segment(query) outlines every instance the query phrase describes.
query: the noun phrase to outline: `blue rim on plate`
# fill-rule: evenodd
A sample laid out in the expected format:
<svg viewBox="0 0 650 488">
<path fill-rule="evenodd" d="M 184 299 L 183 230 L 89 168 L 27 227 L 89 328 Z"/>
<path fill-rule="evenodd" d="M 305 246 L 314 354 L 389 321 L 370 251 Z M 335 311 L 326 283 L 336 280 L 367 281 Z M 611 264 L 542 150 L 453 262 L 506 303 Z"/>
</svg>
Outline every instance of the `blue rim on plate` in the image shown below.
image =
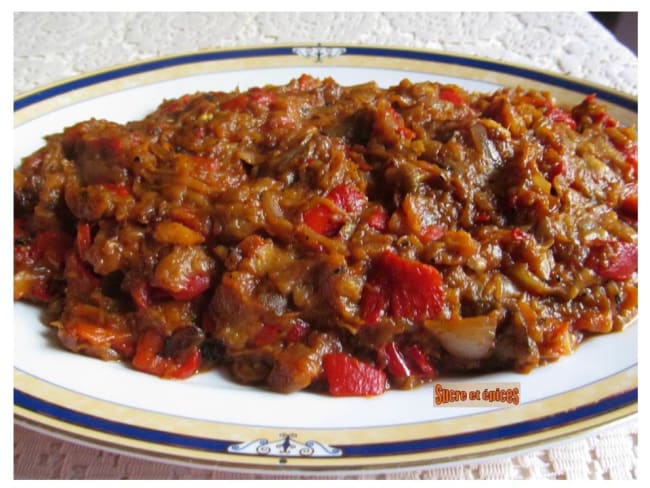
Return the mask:
<svg viewBox="0 0 650 488">
<path fill-rule="evenodd" d="M 248 49 L 213 51 L 175 56 L 111 69 L 59 84 L 20 98 L 14 101 L 14 111 L 63 93 L 98 83 L 136 74 L 179 65 L 231 59 L 273 56 L 296 56 L 294 47 L 264 47 Z M 372 56 L 420 60 L 480 68 L 547 83 L 585 94 L 594 93 L 594 85 L 548 73 L 533 70 L 525 67 L 477 58 L 433 52 L 376 47 L 352 47 L 344 47 L 346 55 Z M 598 97 L 636 112 L 638 106 L 637 101 L 624 96 L 613 93 L 609 90 L 596 91 Z"/>
</svg>

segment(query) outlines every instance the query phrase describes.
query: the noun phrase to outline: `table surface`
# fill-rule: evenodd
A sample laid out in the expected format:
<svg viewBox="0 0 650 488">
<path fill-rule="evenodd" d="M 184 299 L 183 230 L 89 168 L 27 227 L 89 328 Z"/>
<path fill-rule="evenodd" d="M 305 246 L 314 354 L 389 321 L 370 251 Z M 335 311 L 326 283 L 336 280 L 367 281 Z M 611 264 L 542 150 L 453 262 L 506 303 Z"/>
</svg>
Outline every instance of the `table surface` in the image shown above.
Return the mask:
<svg viewBox="0 0 650 488">
<path fill-rule="evenodd" d="M 637 92 L 637 57 L 586 13 L 284 13 L 74 13 L 14 13 L 14 93 L 18 94 L 61 79 L 117 64 L 198 49 L 284 43 L 345 43 L 385 45 L 432 49 L 481 56 L 523 64 L 589 80 L 632 94 Z M 408 472 L 352 476 L 346 478 L 469 479 L 635 479 L 637 475 L 638 425 L 633 419 L 596 433 L 542 449 L 492 461 L 426 468 Z M 258 476 L 178 466 L 146 460 L 73 443 L 15 425 L 14 432 L 14 478 L 19 479 L 217 479 L 254 478 Z"/>
</svg>

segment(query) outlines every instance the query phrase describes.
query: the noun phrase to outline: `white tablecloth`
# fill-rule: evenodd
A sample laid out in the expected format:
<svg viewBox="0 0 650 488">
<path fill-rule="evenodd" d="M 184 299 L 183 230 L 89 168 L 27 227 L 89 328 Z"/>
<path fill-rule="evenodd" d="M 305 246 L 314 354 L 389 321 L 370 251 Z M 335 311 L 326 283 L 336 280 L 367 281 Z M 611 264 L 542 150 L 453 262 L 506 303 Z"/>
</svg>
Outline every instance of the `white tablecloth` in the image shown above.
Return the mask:
<svg viewBox="0 0 650 488">
<path fill-rule="evenodd" d="M 637 92 L 637 57 L 586 13 L 299 13 L 16 13 L 14 19 L 15 34 L 14 57 L 14 90 L 17 94 L 63 78 L 125 62 L 207 48 L 283 43 L 355 43 L 416 47 L 483 56 L 524 64 L 594 81 L 633 94 Z M 364 478 L 461 479 L 510 479 L 533 478 L 570 479 L 628 479 L 637 477 L 637 422 L 632 420 L 581 439 L 494 461 L 359 477 Z M 243 474 L 176 466 L 144 460 L 72 443 L 16 426 L 14 430 L 14 476 L 18 479 L 203 479 L 261 478 Z"/>
</svg>

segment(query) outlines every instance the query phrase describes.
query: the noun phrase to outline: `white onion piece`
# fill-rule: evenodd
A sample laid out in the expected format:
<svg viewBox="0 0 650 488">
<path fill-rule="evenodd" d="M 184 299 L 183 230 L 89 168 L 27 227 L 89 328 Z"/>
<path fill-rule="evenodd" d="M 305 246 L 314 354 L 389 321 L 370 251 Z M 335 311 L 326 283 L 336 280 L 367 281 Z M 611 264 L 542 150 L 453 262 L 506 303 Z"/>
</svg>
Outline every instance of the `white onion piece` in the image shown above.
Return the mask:
<svg viewBox="0 0 650 488">
<path fill-rule="evenodd" d="M 424 321 L 425 328 L 430 331 L 447 351 L 457 357 L 465 359 L 479 359 L 487 357 L 494 346 L 496 329 L 502 315 L 501 311 L 494 311 L 487 315 L 478 316 L 452 320 L 430 320 Z"/>
</svg>

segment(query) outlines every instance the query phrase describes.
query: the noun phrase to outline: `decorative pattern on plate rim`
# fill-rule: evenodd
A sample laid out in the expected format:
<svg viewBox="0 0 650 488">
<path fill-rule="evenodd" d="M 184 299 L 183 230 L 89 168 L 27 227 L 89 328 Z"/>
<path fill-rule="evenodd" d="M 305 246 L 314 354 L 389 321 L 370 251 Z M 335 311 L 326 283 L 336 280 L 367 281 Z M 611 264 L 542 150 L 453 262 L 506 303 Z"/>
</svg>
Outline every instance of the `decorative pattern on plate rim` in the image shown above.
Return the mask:
<svg viewBox="0 0 650 488">
<path fill-rule="evenodd" d="M 295 440 L 298 434 L 292 433 L 280 433 L 276 441 L 270 441 L 266 439 L 258 439 L 251 441 L 246 441 L 228 446 L 227 451 L 231 453 L 253 455 L 275 456 L 284 458 L 289 457 L 340 457 L 343 453 L 341 449 L 329 446 L 320 442 L 312 440 L 302 442 Z"/>
<path fill-rule="evenodd" d="M 292 50 L 293 53 L 303 57 L 309 57 L 316 58 L 316 62 L 322 62 L 323 58 L 335 57 L 343 54 L 348 50 L 343 47 L 324 47 L 319 43 L 314 47 L 294 47 Z"/>
</svg>

